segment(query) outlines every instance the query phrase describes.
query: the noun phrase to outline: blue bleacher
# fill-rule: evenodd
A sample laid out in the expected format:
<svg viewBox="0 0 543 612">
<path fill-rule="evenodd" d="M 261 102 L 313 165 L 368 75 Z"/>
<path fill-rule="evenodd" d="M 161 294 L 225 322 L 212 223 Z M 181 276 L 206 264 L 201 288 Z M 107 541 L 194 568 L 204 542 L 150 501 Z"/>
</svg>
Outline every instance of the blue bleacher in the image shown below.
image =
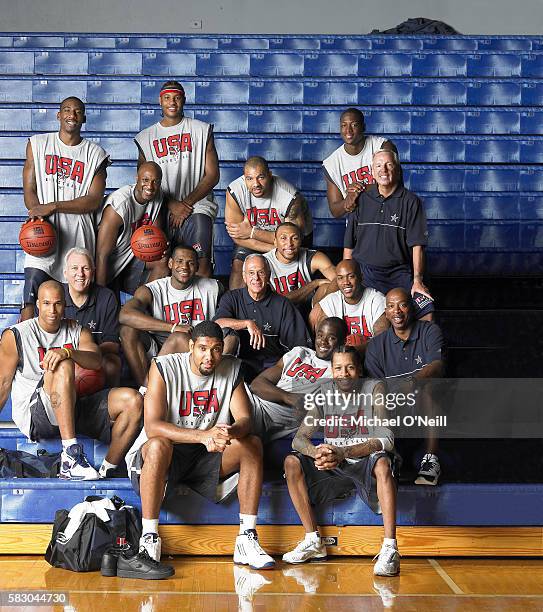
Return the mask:
<svg viewBox="0 0 543 612">
<path fill-rule="evenodd" d="M 293 77 L 297 76 L 302 77 L 304 74 L 304 59 L 303 55 L 295 53 L 286 54 L 284 53 L 274 53 L 270 54 L 260 53 L 252 53 L 250 56 L 250 75 L 253 77 Z"/>
<path fill-rule="evenodd" d="M 358 60 L 357 56 L 349 54 L 329 54 L 325 55 L 319 54 L 310 54 L 304 56 L 304 76 L 313 77 L 339 77 L 356 76 L 358 69 Z"/>
<path fill-rule="evenodd" d="M 22 48 L 39 48 L 43 47 L 60 48 L 64 47 L 64 36 L 48 35 L 25 35 L 23 36 L 15 36 L 12 40 L 13 47 Z"/>
<path fill-rule="evenodd" d="M 170 54 L 162 52 L 143 53 L 143 64 L 142 75 L 170 78 L 177 78 L 181 75 L 186 76 L 192 76 L 196 75 L 196 54 Z"/>
<path fill-rule="evenodd" d="M 210 53 L 198 53 L 196 61 L 196 75 L 204 77 L 239 76 L 250 76 L 250 59 L 248 54 Z"/>
<path fill-rule="evenodd" d="M 31 71 L 38 75 L 84 75 L 88 74 L 89 63 L 88 58 L 88 53 L 76 52 L 43 51 L 35 53 L 35 65 Z M 0 64 L 0 72 L 4 72 L 3 68 Z"/>
<path fill-rule="evenodd" d="M 88 81 L 85 99 L 88 104 L 138 104 L 142 102 L 141 97 L 142 94 L 140 82 L 133 80 L 97 80 L 93 81 Z"/>
<path fill-rule="evenodd" d="M 214 104 L 220 105 L 249 103 L 249 83 L 238 81 L 233 82 L 219 81 L 210 81 L 196 82 L 195 87 L 194 103 L 207 105 Z M 274 98 L 266 103 L 271 104 L 278 103 Z"/>
<path fill-rule="evenodd" d="M 13 74 L 20 75 L 29 75 L 34 74 L 35 68 L 34 53 L 30 52 L 24 52 L 2 51 L 0 54 L 0 74 L 5 75 Z"/>
<path fill-rule="evenodd" d="M 110 36 L 100 36 L 92 35 L 90 36 L 71 36 L 65 38 L 64 45 L 66 48 L 77 49 L 100 49 L 115 48 L 115 39 Z"/>
<path fill-rule="evenodd" d="M 517 82 L 499 81 L 489 83 L 484 81 L 471 81 L 467 83 L 466 98 L 465 103 L 472 106 L 512 106 L 521 104 L 521 84 Z"/>
<path fill-rule="evenodd" d="M 151 37 L 143 36 L 119 36 L 115 38 L 115 48 L 120 49 L 166 49 L 168 45 L 166 36 L 155 36 Z"/>
<path fill-rule="evenodd" d="M 0 103 L 32 102 L 32 80 L 12 79 L 0 79 Z"/>
<path fill-rule="evenodd" d="M 168 37 L 167 42 L 167 48 L 173 50 L 178 49 L 182 50 L 217 49 L 219 48 L 219 42 L 217 38 L 211 37 Z"/>
<path fill-rule="evenodd" d="M 141 53 L 97 52 L 91 52 L 89 55 L 89 74 L 98 75 L 140 75 L 142 72 L 142 57 Z"/>
<path fill-rule="evenodd" d="M 251 79 L 248 94 L 249 98 L 248 102 L 253 105 L 267 105 L 274 104 L 283 105 L 309 103 L 304 99 L 305 91 L 304 85 L 300 82 L 287 82 L 280 80 L 270 81 Z M 229 82 L 226 86 L 229 88 L 233 85 Z"/>
<path fill-rule="evenodd" d="M 53 103 L 58 104 L 64 99 L 71 96 L 75 96 L 90 103 L 88 83 L 84 80 L 58 80 L 41 78 L 29 82 L 31 86 L 31 101 L 39 103 Z"/>
</svg>

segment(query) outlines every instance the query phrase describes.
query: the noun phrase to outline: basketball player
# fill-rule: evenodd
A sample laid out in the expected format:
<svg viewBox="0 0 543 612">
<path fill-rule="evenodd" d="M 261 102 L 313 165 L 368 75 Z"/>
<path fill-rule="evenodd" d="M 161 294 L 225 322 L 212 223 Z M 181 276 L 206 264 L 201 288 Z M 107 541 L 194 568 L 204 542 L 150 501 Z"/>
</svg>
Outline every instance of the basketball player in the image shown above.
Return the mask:
<svg viewBox="0 0 543 612">
<path fill-rule="evenodd" d="M 365 134 L 365 122 L 363 113 L 355 108 L 349 108 L 340 115 L 340 133 L 344 143 L 328 157 L 323 162 L 323 168 L 327 186 L 327 198 L 331 214 L 337 218 L 351 212 L 357 207 L 359 195 L 373 182 L 372 171 L 372 159 L 375 152 L 381 149 L 397 151 L 395 145 L 390 141 L 382 137 Z"/>
<path fill-rule="evenodd" d="M 264 158 L 255 156 L 248 159 L 244 166 L 244 174 L 228 186 L 226 197 L 225 220 L 227 231 L 235 243 L 229 287 L 234 289 L 243 287 L 242 270 L 243 261 L 249 253 L 265 253 L 271 250 L 274 244 L 274 231 L 283 221 L 289 221 L 300 227 L 306 246 L 310 246 L 312 239 L 313 224 L 310 211 L 305 200 L 295 187 L 280 177 L 272 175 L 267 162 Z"/>
<path fill-rule="evenodd" d="M 142 501 L 142 536 L 140 543 L 155 560 L 159 561 L 161 552 L 161 540 L 158 534 L 159 511 L 167 483 L 171 486 L 181 482 L 208 499 L 216 501 L 218 480 L 239 470 L 238 496 L 240 507 L 240 531 L 235 543 L 234 562 L 258 569 L 271 569 L 276 563 L 259 545 L 256 530 L 257 513 L 262 484 L 262 444 L 256 436 L 251 435 L 251 416 L 250 405 L 240 373 L 240 361 L 223 353 L 223 332 L 215 322 L 205 321 L 197 325 L 191 332 L 190 352 L 172 354 L 155 358 L 151 366 L 148 389 L 145 398 L 145 426 L 127 456 L 127 465 L 134 488 L 140 493 Z"/>
<path fill-rule="evenodd" d="M 161 88 L 159 99 L 163 116 L 161 121 L 143 130 L 136 136 L 135 141 L 139 151 L 138 166 L 145 161 L 154 161 L 162 168 L 162 189 L 169 212 L 169 234 L 172 246 L 182 244 L 194 248 L 199 255 L 199 275 L 209 277 L 212 273 L 212 228 L 218 209 L 212 191 L 219 180 L 219 165 L 213 137 L 213 126 L 204 122 L 186 117 L 183 111 L 186 98 L 182 85 L 176 81 L 168 81 Z"/>
<path fill-rule="evenodd" d="M 64 319 L 64 290 L 58 282 L 50 280 L 39 285 L 37 304 L 40 316 L 15 325 L 4 331 L 0 345 L 0 408 L 5 405 L 11 390 L 13 420 L 22 433 L 33 441 L 61 437 L 63 447 L 59 478 L 78 480 L 93 480 L 107 475 L 108 470 L 115 470 L 139 432 L 142 409 L 142 398 L 135 390 L 126 388 L 106 389 L 86 398 L 76 399 L 74 377 L 74 364 L 89 370 L 98 370 L 102 360 L 98 346 L 93 342 L 91 332 L 72 320 Z M 79 433 L 111 445 L 98 473 L 90 464 L 76 437 Z"/>
<path fill-rule="evenodd" d="M 364 288 L 362 276 L 358 263 L 353 260 L 343 260 L 336 267 L 338 291 L 329 294 L 313 307 L 309 317 L 310 324 L 316 329 L 319 322 L 326 317 L 339 317 L 344 319 L 349 329 L 349 335 L 362 336 L 364 342 L 386 330 L 389 325 L 385 315 L 385 299 L 383 295 L 374 289 Z M 363 344 L 357 348 L 364 350 L 366 346 Z"/>
<path fill-rule="evenodd" d="M 45 280 L 54 279 L 61 282 L 63 278 L 63 267 L 66 253 L 74 246 L 84 247 L 94 256 L 95 244 L 94 213 L 100 206 L 103 200 L 106 178 L 106 168 L 109 162 L 107 154 L 100 146 L 81 137 L 81 129 L 86 120 L 84 103 L 76 97 L 69 97 L 62 101 L 57 117 L 60 125 L 59 133 L 39 134 L 31 137 L 27 145 L 23 177 L 24 202 L 30 219 L 45 216 L 54 225 L 57 235 L 55 251 L 47 257 L 26 256 L 24 266 L 25 280 L 21 321 L 34 317 L 34 306 L 39 285 Z"/>
<path fill-rule="evenodd" d="M 197 254 L 191 247 L 177 246 L 168 261 L 168 267 L 171 272 L 171 276 L 155 280 L 138 288 L 133 297 L 121 309 L 120 315 L 121 331 L 121 343 L 132 374 L 137 383 L 142 386 L 146 385 L 150 358 L 172 352 L 187 352 L 189 347 L 189 336 L 192 326 L 214 316 L 219 298 L 222 293 L 222 287 L 217 280 L 197 276 L 199 261 Z M 233 335 L 231 342 L 236 340 Z"/>
<path fill-rule="evenodd" d="M 297 430 L 304 415 L 303 404 L 305 394 L 314 392 L 327 378 L 331 378 L 331 354 L 337 347 L 344 344 L 347 334 L 347 326 L 343 319 L 332 317 L 323 320 L 318 326 L 315 339 L 315 350 L 304 346 L 294 348 L 283 356 L 275 365 L 265 370 L 254 379 L 250 387 L 251 392 L 250 397 L 253 408 L 254 431 L 266 442 L 287 436 Z"/>
<path fill-rule="evenodd" d="M 336 286 L 335 280 L 336 278 L 335 267 L 327 256 L 322 252 L 301 247 L 302 241 L 302 233 L 298 226 L 289 222 L 284 222 L 275 229 L 274 248 L 264 255 L 270 266 L 271 273 L 270 284 L 274 290 L 296 304 L 304 304 L 311 301 L 313 295 L 313 303 L 317 303 L 332 289 Z M 318 273 L 322 274 L 323 278 L 313 278 Z"/>
<path fill-rule="evenodd" d="M 167 256 L 156 262 L 145 263 L 134 256 L 130 244 L 133 232 L 143 225 L 162 226 L 161 208 L 163 199 L 160 188 L 162 173 L 160 166 L 154 162 L 143 162 L 138 169 L 136 183 L 120 188 L 108 196 L 104 204 L 98 229 L 96 264 L 96 282 L 102 286 L 109 286 L 117 293 L 121 291 L 133 295 L 138 287 L 147 282 L 168 275 Z"/>
<path fill-rule="evenodd" d="M 314 401 L 292 443 L 295 453 L 287 456 L 284 465 L 289 493 L 305 530 L 305 538 L 291 551 L 283 555 L 283 561 L 293 564 L 327 558 L 326 547 L 319 534 L 313 506 L 331 501 L 355 489 L 365 503 L 377 514 L 382 510 L 385 538 L 374 569 L 374 575 L 392 576 L 400 572 L 400 559 L 396 542 L 396 487 L 392 468 L 399 460 L 394 451 L 392 432 L 382 428 L 374 434 L 355 420 L 359 415 L 381 410 L 376 401 L 377 394 L 384 394 L 384 385 L 374 380 L 361 380 L 362 366 L 360 355 L 353 347 L 340 347 L 332 353 L 332 380 L 321 389 L 323 400 L 333 396 L 333 401 Z M 312 443 L 312 436 L 321 429 L 322 419 L 326 419 L 323 443 L 316 446 Z M 335 395 L 327 395 L 329 390 Z"/>
</svg>

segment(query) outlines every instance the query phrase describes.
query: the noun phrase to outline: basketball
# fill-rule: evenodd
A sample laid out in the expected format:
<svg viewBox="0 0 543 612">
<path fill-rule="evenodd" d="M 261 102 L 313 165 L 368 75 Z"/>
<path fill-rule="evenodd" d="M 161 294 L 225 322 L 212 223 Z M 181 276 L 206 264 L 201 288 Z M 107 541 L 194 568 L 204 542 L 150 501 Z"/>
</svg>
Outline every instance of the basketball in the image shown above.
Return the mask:
<svg viewBox="0 0 543 612">
<path fill-rule="evenodd" d="M 361 346 L 366 344 L 367 342 L 367 338 L 361 334 L 351 334 L 347 336 L 345 344 L 349 346 Z"/>
<path fill-rule="evenodd" d="M 105 374 L 102 369 L 96 370 L 90 370 L 83 368 L 76 364 L 75 365 L 75 380 L 76 392 L 78 397 L 84 397 L 89 396 L 103 389 L 105 385 Z"/>
<path fill-rule="evenodd" d="M 131 239 L 131 247 L 135 257 L 145 262 L 153 262 L 161 259 L 167 247 L 167 238 L 160 228 L 152 225 L 143 225 L 134 232 Z"/>
<path fill-rule="evenodd" d="M 56 232 L 54 226 L 49 222 L 45 220 L 35 219 L 23 223 L 19 235 L 19 242 L 22 248 L 27 254 L 40 257 L 44 257 L 49 255 L 54 251 L 56 244 Z"/>
</svg>

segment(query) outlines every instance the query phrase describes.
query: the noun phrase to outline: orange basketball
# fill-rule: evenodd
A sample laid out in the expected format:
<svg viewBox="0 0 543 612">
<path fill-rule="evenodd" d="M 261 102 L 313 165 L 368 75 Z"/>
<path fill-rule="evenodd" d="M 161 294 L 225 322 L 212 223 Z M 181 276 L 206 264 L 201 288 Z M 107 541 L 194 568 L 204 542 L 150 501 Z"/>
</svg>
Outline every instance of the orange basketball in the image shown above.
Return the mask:
<svg viewBox="0 0 543 612">
<path fill-rule="evenodd" d="M 103 389 L 105 385 L 105 374 L 102 369 L 96 370 L 91 370 L 85 369 L 76 364 L 75 365 L 75 382 L 77 397 L 83 397 L 91 395 Z"/>
<path fill-rule="evenodd" d="M 50 255 L 55 249 L 57 237 L 54 226 L 49 222 L 45 220 L 36 219 L 25 222 L 22 226 L 19 235 L 19 242 L 23 250 L 30 255 L 41 257 Z"/>
<path fill-rule="evenodd" d="M 131 239 L 131 247 L 135 257 L 145 262 L 153 262 L 161 259 L 167 247 L 167 238 L 160 228 L 152 225 L 143 225 L 134 232 Z"/>
<path fill-rule="evenodd" d="M 347 336 L 345 344 L 349 346 L 361 346 L 367 343 L 367 338 L 361 334 L 351 334 Z"/>
</svg>

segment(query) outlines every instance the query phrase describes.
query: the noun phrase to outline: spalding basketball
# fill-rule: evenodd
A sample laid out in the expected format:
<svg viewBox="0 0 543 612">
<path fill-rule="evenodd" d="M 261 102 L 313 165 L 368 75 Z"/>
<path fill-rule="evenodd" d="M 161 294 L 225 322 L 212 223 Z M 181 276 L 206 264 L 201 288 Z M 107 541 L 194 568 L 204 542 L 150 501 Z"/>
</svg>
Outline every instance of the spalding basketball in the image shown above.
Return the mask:
<svg viewBox="0 0 543 612">
<path fill-rule="evenodd" d="M 367 343 L 367 339 L 364 335 L 360 334 L 351 334 L 346 337 L 346 341 L 345 344 L 349 346 L 361 346 Z"/>
<path fill-rule="evenodd" d="M 145 262 L 151 262 L 160 260 L 167 247 L 167 238 L 160 228 L 152 225 L 143 225 L 134 232 L 131 239 L 131 247 L 135 257 Z"/>
<path fill-rule="evenodd" d="M 54 226 L 49 222 L 45 220 L 36 219 L 25 222 L 22 226 L 19 235 L 19 242 L 22 248 L 27 254 L 40 257 L 47 256 L 54 252 L 56 244 L 56 232 Z"/>
<path fill-rule="evenodd" d="M 96 370 L 91 370 L 85 369 L 76 364 L 75 365 L 75 381 L 76 393 L 78 397 L 84 397 L 92 395 L 103 389 L 105 385 L 105 374 L 102 369 Z"/>
</svg>

